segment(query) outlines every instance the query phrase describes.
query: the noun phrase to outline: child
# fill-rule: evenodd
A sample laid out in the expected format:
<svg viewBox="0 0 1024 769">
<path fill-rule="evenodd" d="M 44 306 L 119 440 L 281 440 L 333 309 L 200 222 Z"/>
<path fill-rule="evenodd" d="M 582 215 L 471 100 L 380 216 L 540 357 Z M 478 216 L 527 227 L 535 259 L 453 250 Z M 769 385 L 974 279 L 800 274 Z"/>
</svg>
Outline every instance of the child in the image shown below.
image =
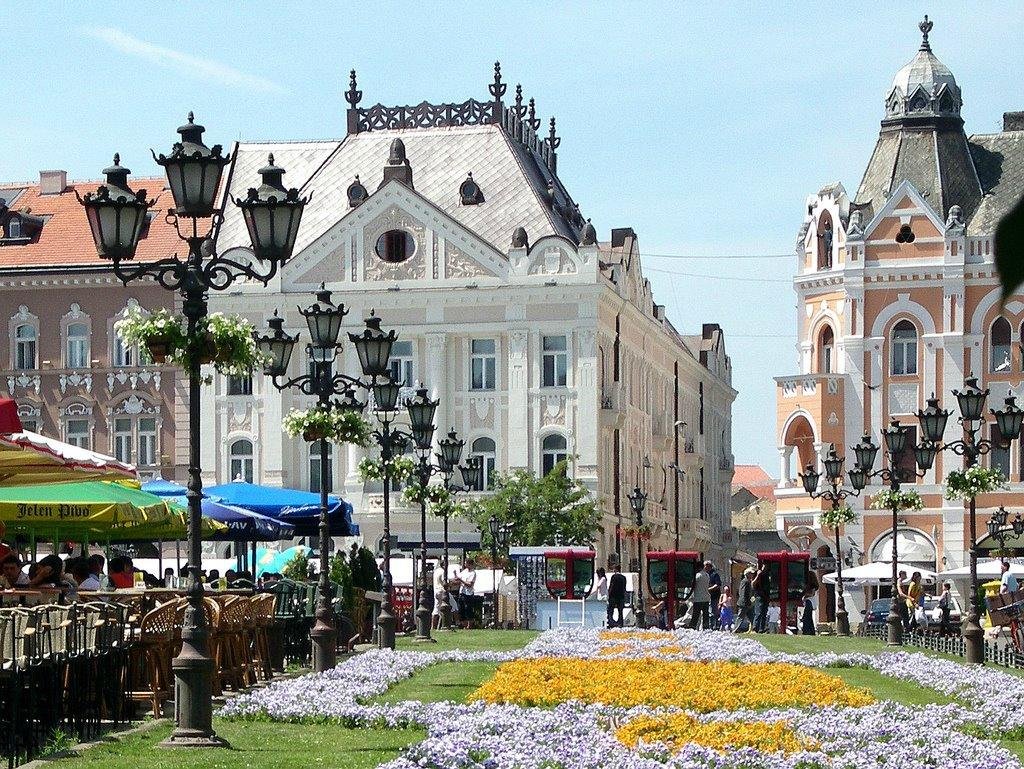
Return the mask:
<svg viewBox="0 0 1024 769">
<path fill-rule="evenodd" d="M 719 629 L 731 632 L 733 630 L 734 616 L 730 587 L 726 585 L 722 587 L 722 595 L 719 602 Z"/>
</svg>

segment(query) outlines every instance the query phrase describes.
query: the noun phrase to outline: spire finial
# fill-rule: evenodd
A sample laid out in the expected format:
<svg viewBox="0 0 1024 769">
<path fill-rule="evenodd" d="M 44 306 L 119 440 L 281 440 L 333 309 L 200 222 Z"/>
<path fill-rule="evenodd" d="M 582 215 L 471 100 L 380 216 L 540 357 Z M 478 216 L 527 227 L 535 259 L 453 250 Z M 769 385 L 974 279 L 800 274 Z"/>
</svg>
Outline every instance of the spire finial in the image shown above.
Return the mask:
<svg viewBox="0 0 1024 769">
<path fill-rule="evenodd" d="M 116 166 L 120 165 L 120 157 L 119 153 L 115 153 L 113 157 L 113 164 Z"/>
<path fill-rule="evenodd" d="M 349 88 L 345 95 L 346 100 L 352 108 L 356 108 L 362 97 L 362 92 L 357 89 L 356 71 L 353 68 L 350 72 Z"/>
<path fill-rule="evenodd" d="M 559 146 L 562 139 L 556 136 L 556 118 L 552 116 L 549 122 L 549 134 L 546 140 L 552 150 L 556 150 Z"/>
<path fill-rule="evenodd" d="M 928 36 L 934 25 L 932 21 L 931 22 L 926 14 L 918 26 L 922 34 L 922 41 L 920 50 L 925 51 L 931 51 Z"/>
<path fill-rule="evenodd" d="M 496 101 L 500 101 L 506 92 L 508 86 L 502 82 L 500 62 L 496 61 L 494 64 L 494 81 L 489 87 L 489 92 Z"/>
<path fill-rule="evenodd" d="M 269 153 L 268 156 L 268 165 L 273 166 L 274 164 L 274 157 L 273 153 Z"/>
<path fill-rule="evenodd" d="M 523 96 L 521 83 L 516 85 L 514 114 L 517 120 L 521 120 L 524 116 L 526 112 L 526 108 L 523 104 Z"/>
<path fill-rule="evenodd" d="M 537 131 L 540 126 L 540 120 L 536 116 L 536 112 L 535 99 L 531 97 L 528 103 L 528 118 L 527 123 L 533 131 Z"/>
<path fill-rule="evenodd" d="M 188 121 L 190 124 L 194 123 L 194 112 L 190 110 L 187 117 Z"/>
</svg>

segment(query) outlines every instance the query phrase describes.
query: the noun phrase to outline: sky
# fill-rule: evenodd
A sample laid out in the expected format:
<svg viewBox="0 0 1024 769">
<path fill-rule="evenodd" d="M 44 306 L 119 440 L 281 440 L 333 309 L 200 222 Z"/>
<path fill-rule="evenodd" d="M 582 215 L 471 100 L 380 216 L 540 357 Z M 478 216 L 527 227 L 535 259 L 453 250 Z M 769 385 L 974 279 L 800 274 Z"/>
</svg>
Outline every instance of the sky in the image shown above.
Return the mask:
<svg viewBox="0 0 1024 769">
<path fill-rule="evenodd" d="M 605 240 L 613 227 L 631 226 L 639 235 L 645 276 L 682 333 L 697 333 L 706 321 L 723 326 L 738 393 L 733 415 L 733 448 L 737 463 L 758 463 L 777 473 L 774 376 L 797 373 L 794 246 L 808 195 L 837 180 L 853 195 L 874 144 L 892 76 L 916 51 L 921 39 L 916 25 L 926 12 L 935 23 L 930 39 L 935 54 L 953 71 L 962 89 L 968 133 L 998 132 L 1003 111 L 1024 109 L 1024 57 L 1020 45 L 1024 3 L 880 2 L 663 3 L 649 2 L 287 2 L 20 3 L 17 24 L 3 24 L 0 40 L 8 73 L 7 102 L 0 123 L 0 181 L 36 180 L 40 169 L 64 168 L 72 178 L 97 178 L 116 150 L 136 175 L 158 173 L 148 149 L 167 152 L 188 110 L 194 110 L 210 144 L 245 139 L 318 139 L 344 136 L 348 70 L 356 68 L 364 106 L 487 99 L 494 60 L 500 60 L 511 98 L 517 82 L 536 100 L 539 117 L 557 116 L 559 175 Z"/>
</svg>

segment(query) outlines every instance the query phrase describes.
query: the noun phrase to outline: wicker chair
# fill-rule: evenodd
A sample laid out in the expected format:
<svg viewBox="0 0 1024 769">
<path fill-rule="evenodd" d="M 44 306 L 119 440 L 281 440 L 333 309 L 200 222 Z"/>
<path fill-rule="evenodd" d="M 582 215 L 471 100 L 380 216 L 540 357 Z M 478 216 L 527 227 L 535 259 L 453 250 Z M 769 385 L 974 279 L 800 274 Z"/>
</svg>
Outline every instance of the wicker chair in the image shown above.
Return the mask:
<svg viewBox="0 0 1024 769">
<path fill-rule="evenodd" d="M 162 702 L 172 696 L 172 684 L 171 661 L 175 652 L 175 631 L 178 626 L 179 602 L 171 601 L 152 609 L 141 619 L 137 638 L 130 648 L 129 661 L 130 689 L 128 696 L 134 702 L 150 702 L 155 717 L 160 717 Z"/>
</svg>

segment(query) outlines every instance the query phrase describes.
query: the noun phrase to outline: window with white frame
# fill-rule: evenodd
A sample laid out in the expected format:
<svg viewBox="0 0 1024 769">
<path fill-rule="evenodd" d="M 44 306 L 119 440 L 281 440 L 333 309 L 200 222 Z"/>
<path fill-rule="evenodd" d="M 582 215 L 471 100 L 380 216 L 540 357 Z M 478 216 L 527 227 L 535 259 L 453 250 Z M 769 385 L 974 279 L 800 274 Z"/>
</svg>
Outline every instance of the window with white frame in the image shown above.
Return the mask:
<svg viewBox="0 0 1024 769">
<path fill-rule="evenodd" d="M 542 474 L 546 475 L 551 472 L 558 463 L 568 460 L 567 445 L 566 438 L 558 434 L 549 434 L 543 438 L 542 445 Z"/>
<path fill-rule="evenodd" d="M 240 480 L 250 483 L 254 483 L 254 461 L 253 442 L 247 439 L 237 439 L 230 444 L 229 451 L 229 471 L 232 480 Z"/>
<path fill-rule="evenodd" d="M 917 329 L 910 320 L 901 320 L 893 328 L 891 343 L 891 375 L 912 375 L 917 373 Z"/>
<path fill-rule="evenodd" d="M 37 332 L 35 326 L 28 324 L 20 324 L 15 330 L 15 354 L 14 369 L 19 370 L 32 370 L 37 368 L 36 362 L 37 350 Z"/>
<path fill-rule="evenodd" d="M 314 441 L 309 444 L 309 491 L 316 493 L 321 492 L 321 447 L 322 441 Z M 333 462 L 333 454 L 332 445 L 329 441 L 326 445 L 327 451 L 326 491 L 332 492 Z"/>
<path fill-rule="evenodd" d="M 253 390 L 252 385 L 252 379 L 251 375 L 245 375 L 243 376 L 228 376 L 227 381 L 227 394 L 230 396 L 247 396 L 252 395 Z"/>
<path fill-rule="evenodd" d="M 69 369 L 81 369 L 89 366 L 89 326 L 84 323 L 71 323 L 66 328 L 65 351 L 65 367 Z"/>
<path fill-rule="evenodd" d="M 542 379 L 541 386 L 546 387 L 564 387 L 567 383 L 567 337 L 563 335 L 542 336 Z"/>
<path fill-rule="evenodd" d="M 496 462 L 496 445 L 493 439 L 486 437 L 482 437 L 473 441 L 471 448 L 471 456 L 479 462 L 482 472 L 475 490 L 480 491 L 493 489 L 495 480 Z"/>
<path fill-rule="evenodd" d="M 86 449 L 91 449 L 91 428 L 89 419 L 79 418 L 67 418 L 65 421 L 65 442 L 78 447 Z"/>
<path fill-rule="evenodd" d="M 158 465 L 157 455 L 157 446 L 158 438 L 157 421 L 155 417 L 140 417 L 137 421 L 137 449 L 136 464 L 141 467 Z"/>
<path fill-rule="evenodd" d="M 114 457 L 120 461 L 126 463 L 132 463 L 132 449 L 134 441 L 134 433 L 133 424 L 134 420 L 130 417 L 116 417 L 113 421 L 113 435 L 112 446 Z"/>
<path fill-rule="evenodd" d="M 989 365 L 991 373 L 1011 373 L 1011 328 L 1009 323 L 1005 318 L 999 317 L 993 322 L 990 333 L 990 360 Z"/>
<path fill-rule="evenodd" d="M 389 363 L 392 380 L 404 387 L 414 387 L 415 381 L 414 348 L 411 340 L 401 340 L 393 343 Z"/>
<path fill-rule="evenodd" d="M 112 363 L 114 367 L 131 367 L 135 365 L 136 357 L 136 352 L 135 347 L 124 342 L 116 332 L 113 336 Z"/>
<path fill-rule="evenodd" d="M 496 386 L 496 341 L 492 339 L 472 339 L 470 343 L 471 360 L 470 369 L 470 390 L 494 390 Z"/>
</svg>

